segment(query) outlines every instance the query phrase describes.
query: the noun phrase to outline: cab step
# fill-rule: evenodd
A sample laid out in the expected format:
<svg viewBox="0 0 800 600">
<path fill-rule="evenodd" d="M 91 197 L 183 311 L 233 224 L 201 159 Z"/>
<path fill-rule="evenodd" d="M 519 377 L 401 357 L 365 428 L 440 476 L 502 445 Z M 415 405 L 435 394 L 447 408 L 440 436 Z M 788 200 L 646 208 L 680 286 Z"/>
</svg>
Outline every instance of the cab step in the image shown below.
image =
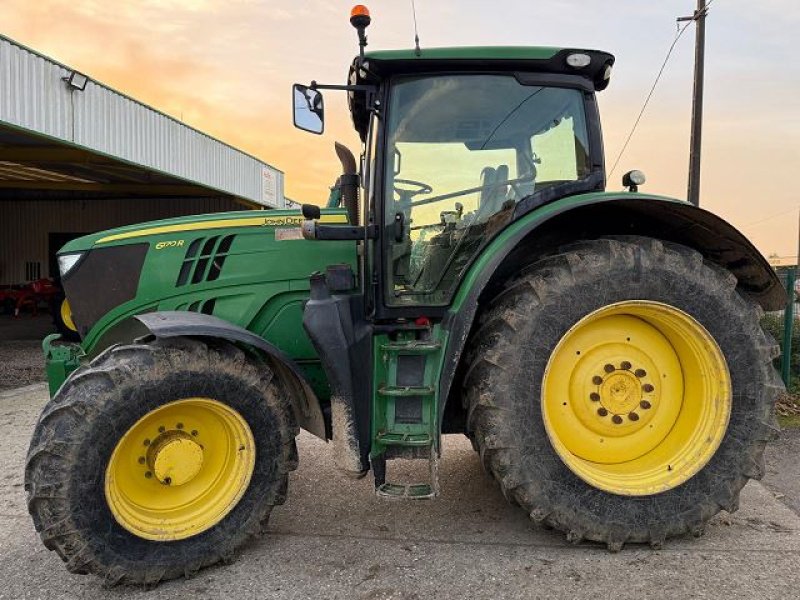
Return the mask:
<svg viewBox="0 0 800 600">
<path fill-rule="evenodd" d="M 384 445 L 389 446 L 422 447 L 432 445 L 432 437 L 427 433 L 380 432 L 376 437 L 377 441 Z"/>
<path fill-rule="evenodd" d="M 378 497 L 393 500 L 409 500 L 432 499 L 439 495 L 438 465 L 439 459 L 437 452 L 432 443 L 429 445 L 430 451 L 428 458 L 429 468 L 429 482 L 421 483 L 398 483 L 386 482 L 386 469 L 387 461 L 385 456 L 375 457 L 372 462 L 372 468 L 375 479 L 375 492 Z"/>
</svg>

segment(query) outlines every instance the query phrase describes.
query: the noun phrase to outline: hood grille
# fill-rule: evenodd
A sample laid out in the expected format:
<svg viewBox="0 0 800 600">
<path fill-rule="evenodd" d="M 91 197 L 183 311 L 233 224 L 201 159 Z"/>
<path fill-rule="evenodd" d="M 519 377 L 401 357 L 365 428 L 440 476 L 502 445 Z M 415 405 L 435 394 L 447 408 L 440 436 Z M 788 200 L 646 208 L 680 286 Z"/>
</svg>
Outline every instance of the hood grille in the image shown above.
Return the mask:
<svg viewBox="0 0 800 600">
<path fill-rule="evenodd" d="M 197 238 L 189 245 L 176 281 L 176 287 L 192 284 L 196 284 L 206 281 L 214 281 L 219 278 L 234 239 L 235 235 L 215 236 L 205 238 Z"/>
</svg>

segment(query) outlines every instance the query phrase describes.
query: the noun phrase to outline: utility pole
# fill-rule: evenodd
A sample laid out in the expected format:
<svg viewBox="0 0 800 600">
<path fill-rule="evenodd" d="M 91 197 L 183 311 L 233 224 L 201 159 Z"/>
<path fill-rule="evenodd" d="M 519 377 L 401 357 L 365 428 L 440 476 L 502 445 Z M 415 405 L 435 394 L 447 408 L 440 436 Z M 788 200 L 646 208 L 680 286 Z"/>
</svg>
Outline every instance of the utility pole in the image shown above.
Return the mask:
<svg viewBox="0 0 800 600">
<path fill-rule="evenodd" d="M 695 205 L 699 205 L 701 158 L 703 108 L 705 35 L 705 22 L 707 14 L 707 0 L 697 0 L 697 9 L 692 17 L 679 17 L 677 22 L 696 21 L 696 37 L 692 119 L 691 131 L 689 177 L 688 186 L 688 200 Z"/>
</svg>

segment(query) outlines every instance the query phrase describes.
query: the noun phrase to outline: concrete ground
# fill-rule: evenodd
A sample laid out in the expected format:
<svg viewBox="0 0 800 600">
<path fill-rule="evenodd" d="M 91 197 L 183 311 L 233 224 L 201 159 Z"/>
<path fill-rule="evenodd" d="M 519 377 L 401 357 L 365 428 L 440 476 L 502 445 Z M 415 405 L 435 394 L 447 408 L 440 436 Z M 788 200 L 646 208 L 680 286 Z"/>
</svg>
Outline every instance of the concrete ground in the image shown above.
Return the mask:
<svg viewBox="0 0 800 600">
<path fill-rule="evenodd" d="M 536 598 L 797 598 L 800 587 L 800 518 L 760 483 L 751 482 L 743 492 L 740 512 L 716 516 L 704 537 L 672 539 L 661 552 L 633 545 L 614 555 L 594 544 L 568 545 L 560 534 L 535 526 L 520 510 L 508 505 L 491 479 L 483 473 L 476 455 L 463 436 L 447 436 L 441 469 L 442 495 L 438 500 L 400 503 L 379 500 L 373 495 L 369 478 L 355 482 L 343 478 L 335 471 L 324 443 L 304 433 L 299 438 L 301 465 L 291 478 L 288 502 L 274 511 L 268 534 L 247 546 L 234 564 L 207 569 L 194 578 L 166 583 L 151 591 L 128 587 L 103 589 L 95 577 L 68 574 L 57 555 L 44 549 L 26 512 L 23 486 L 23 464 L 30 433 L 47 395 L 44 383 L 0 393 L 0 586 L 0 598 L 147 598 L 351 598 L 355 599 Z"/>
</svg>

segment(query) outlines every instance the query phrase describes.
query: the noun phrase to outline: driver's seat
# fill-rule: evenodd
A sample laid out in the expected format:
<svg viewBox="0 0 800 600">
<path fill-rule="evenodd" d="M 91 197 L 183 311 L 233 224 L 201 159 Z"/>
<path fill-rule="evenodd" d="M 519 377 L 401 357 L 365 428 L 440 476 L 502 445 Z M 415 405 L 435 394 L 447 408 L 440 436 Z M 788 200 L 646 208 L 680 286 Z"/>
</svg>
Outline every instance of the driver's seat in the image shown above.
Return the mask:
<svg viewBox="0 0 800 600">
<path fill-rule="evenodd" d="M 481 210 L 491 198 L 494 191 L 493 187 L 496 181 L 497 170 L 492 167 L 484 167 L 481 172 L 480 177 L 480 184 L 482 188 L 480 192 L 479 203 Z"/>
<path fill-rule="evenodd" d="M 502 164 L 495 168 L 487 167 L 482 170 L 481 175 L 481 184 L 482 188 L 480 198 L 480 202 L 481 212 L 485 215 L 491 215 L 500 211 L 506 199 L 508 192 L 508 187 L 509 169 L 508 165 Z"/>
</svg>

